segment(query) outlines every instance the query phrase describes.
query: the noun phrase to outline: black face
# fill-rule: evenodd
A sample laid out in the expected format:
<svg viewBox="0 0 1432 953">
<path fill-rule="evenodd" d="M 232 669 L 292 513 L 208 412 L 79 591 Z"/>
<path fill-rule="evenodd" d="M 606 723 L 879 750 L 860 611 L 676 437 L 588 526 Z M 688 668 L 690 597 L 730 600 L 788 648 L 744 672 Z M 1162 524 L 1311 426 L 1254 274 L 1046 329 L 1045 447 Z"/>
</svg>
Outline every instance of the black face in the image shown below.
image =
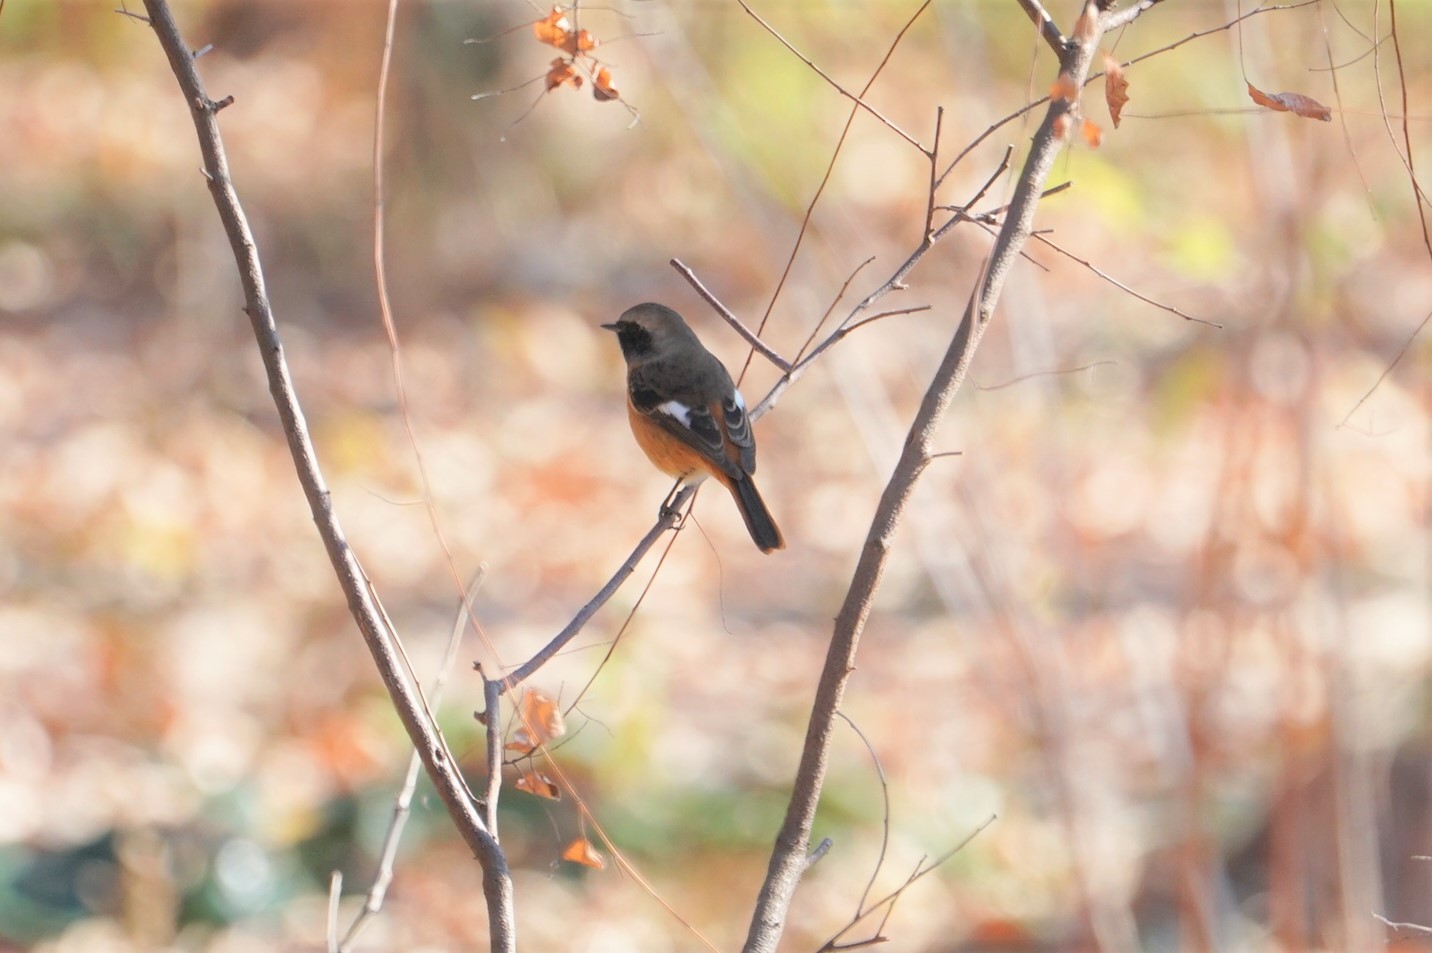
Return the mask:
<svg viewBox="0 0 1432 953">
<path fill-rule="evenodd" d="M 620 319 L 617 323 L 602 325 L 607 329 L 615 332 L 624 355 L 629 358 L 642 356 L 651 352 L 653 345 L 653 340 L 651 332 L 637 322 Z"/>
</svg>

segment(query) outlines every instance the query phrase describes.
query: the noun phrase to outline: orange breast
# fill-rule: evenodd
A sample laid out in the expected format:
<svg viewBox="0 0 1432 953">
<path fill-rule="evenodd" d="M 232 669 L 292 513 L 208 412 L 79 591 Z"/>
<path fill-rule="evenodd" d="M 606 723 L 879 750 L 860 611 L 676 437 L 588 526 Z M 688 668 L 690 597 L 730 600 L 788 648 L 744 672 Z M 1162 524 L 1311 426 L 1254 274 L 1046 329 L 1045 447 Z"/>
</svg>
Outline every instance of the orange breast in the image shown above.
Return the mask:
<svg viewBox="0 0 1432 953">
<path fill-rule="evenodd" d="M 629 423 L 637 442 L 653 464 L 664 473 L 674 478 L 686 477 L 698 471 L 710 472 L 710 468 L 701 455 L 638 410 L 628 401 Z"/>
</svg>

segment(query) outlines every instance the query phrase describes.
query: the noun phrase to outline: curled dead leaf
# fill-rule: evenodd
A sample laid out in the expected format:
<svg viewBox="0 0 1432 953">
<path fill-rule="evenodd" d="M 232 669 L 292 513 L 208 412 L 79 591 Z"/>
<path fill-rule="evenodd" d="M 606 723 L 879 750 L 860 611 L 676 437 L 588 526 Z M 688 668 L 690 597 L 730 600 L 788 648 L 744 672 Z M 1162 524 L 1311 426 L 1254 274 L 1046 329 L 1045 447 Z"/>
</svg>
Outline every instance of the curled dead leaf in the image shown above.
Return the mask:
<svg viewBox="0 0 1432 953">
<path fill-rule="evenodd" d="M 563 58 L 559 57 L 552 61 L 551 66 L 545 78 L 545 89 L 550 91 L 564 84 L 569 84 L 576 88 L 580 88 L 583 83 L 583 78 L 576 70 L 572 63 Z"/>
<path fill-rule="evenodd" d="M 612 82 L 610 70 L 604 66 L 597 70 L 593 78 L 593 95 L 599 101 L 611 101 L 619 98 L 619 94 Z"/>
<path fill-rule="evenodd" d="M 554 6 L 548 16 L 533 23 L 533 32 L 535 37 L 539 42 L 559 48 L 563 47 L 567 40 L 570 33 L 570 24 L 558 6 Z"/>
<path fill-rule="evenodd" d="M 1113 126 L 1117 129 L 1120 125 L 1122 108 L 1129 101 L 1128 92 L 1129 82 L 1125 76 L 1122 65 L 1106 52 L 1103 56 L 1105 76 L 1105 97 Z"/>
<path fill-rule="evenodd" d="M 1249 83 L 1247 87 L 1250 97 L 1256 104 L 1275 111 L 1291 112 L 1301 117 L 1330 122 L 1332 117 L 1331 109 L 1315 100 L 1302 94 L 1289 92 L 1272 94 L 1265 93 Z"/>
</svg>

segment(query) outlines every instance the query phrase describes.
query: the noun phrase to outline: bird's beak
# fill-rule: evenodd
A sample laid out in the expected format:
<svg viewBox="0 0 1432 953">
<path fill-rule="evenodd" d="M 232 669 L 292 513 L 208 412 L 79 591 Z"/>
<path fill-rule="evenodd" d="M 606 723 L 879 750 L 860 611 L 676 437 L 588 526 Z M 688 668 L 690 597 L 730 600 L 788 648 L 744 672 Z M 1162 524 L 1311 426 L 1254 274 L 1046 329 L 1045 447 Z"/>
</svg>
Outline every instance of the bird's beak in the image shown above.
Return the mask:
<svg viewBox="0 0 1432 953">
<path fill-rule="evenodd" d="M 606 323 L 599 325 L 604 329 L 615 332 L 619 331 L 620 325 L 617 321 L 612 323 Z"/>
</svg>

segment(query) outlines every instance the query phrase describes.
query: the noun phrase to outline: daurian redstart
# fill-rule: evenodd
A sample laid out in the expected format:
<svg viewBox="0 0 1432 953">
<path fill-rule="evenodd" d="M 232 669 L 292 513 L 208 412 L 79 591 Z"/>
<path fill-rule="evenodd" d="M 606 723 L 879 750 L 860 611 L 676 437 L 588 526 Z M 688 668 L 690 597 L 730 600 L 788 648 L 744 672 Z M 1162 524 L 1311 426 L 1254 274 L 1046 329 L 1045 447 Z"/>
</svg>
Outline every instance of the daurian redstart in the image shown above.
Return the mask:
<svg viewBox="0 0 1432 953">
<path fill-rule="evenodd" d="M 754 439 L 744 400 L 721 361 L 708 351 L 676 311 L 656 303 L 643 303 L 626 310 L 616 322 L 601 326 L 616 333 L 628 370 L 628 416 L 637 442 L 657 469 L 679 480 L 715 478 L 730 491 L 756 545 L 765 553 L 784 548 L 784 539 L 752 481 L 756 466 Z"/>
</svg>

